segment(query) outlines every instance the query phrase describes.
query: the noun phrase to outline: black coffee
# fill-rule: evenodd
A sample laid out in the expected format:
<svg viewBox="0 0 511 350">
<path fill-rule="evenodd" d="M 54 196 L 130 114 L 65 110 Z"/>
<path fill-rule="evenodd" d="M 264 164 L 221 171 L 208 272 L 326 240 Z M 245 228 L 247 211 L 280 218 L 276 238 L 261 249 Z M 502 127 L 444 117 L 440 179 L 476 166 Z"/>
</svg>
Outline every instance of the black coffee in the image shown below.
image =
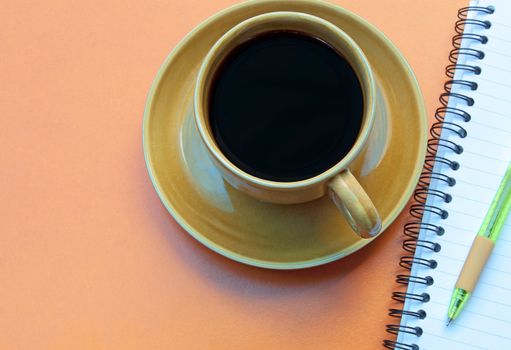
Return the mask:
<svg viewBox="0 0 511 350">
<path fill-rule="evenodd" d="M 320 174 L 340 161 L 352 147 L 360 130 L 363 111 L 363 95 L 357 76 L 347 61 L 329 45 L 315 38 L 299 33 L 280 31 L 258 36 L 242 44 L 227 56 L 214 77 L 209 99 L 209 112 L 210 124 L 217 144 L 229 160 L 245 172 L 264 179 L 285 182 L 302 180 Z"/>
</svg>

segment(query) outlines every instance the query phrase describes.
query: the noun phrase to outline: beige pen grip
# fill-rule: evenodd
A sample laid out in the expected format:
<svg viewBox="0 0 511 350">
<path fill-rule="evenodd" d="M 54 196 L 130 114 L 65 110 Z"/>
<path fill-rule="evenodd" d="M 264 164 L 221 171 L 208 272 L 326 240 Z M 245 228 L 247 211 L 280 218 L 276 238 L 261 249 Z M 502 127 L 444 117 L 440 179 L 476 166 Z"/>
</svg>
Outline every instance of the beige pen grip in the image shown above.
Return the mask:
<svg viewBox="0 0 511 350">
<path fill-rule="evenodd" d="M 486 262 L 488 259 L 494 246 L 494 242 L 489 238 L 481 236 L 476 236 L 462 269 L 455 286 L 471 293 L 475 287 Z"/>
</svg>

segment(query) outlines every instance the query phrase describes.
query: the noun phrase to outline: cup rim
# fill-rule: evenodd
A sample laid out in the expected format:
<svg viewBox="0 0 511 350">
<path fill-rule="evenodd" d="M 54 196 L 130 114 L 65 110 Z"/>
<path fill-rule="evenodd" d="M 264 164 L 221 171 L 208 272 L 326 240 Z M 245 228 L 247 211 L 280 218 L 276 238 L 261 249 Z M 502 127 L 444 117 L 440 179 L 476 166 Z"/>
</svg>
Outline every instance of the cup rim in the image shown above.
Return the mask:
<svg viewBox="0 0 511 350">
<path fill-rule="evenodd" d="M 376 87 L 372 71 L 366 57 L 361 49 L 348 34 L 330 22 L 319 17 L 301 12 L 283 11 L 278 11 L 258 15 L 247 19 L 237 24 L 219 38 L 212 47 L 201 64 L 196 81 L 193 101 L 195 121 L 201 138 L 209 152 L 221 165 L 237 177 L 258 187 L 275 190 L 292 190 L 308 188 L 325 181 L 345 170 L 348 166 L 360 153 L 370 134 L 375 116 Z M 297 181 L 287 182 L 272 181 L 254 176 L 239 168 L 230 161 L 217 146 L 213 136 L 207 128 L 203 102 L 206 91 L 206 80 L 213 67 L 213 61 L 226 44 L 237 38 L 241 29 L 251 27 L 269 20 L 285 20 L 291 18 L 314 23 L 323 27 L 336 34 L 337 39 L 344 42 L 362 67 L 360 71 L 351 64 L 362 87 L 364 102 L 364 108 L 362 122 L 358 136 L 355 142 L 348 153 L 334 165 L 321 173 L 309 178 Z"/>
</svg>

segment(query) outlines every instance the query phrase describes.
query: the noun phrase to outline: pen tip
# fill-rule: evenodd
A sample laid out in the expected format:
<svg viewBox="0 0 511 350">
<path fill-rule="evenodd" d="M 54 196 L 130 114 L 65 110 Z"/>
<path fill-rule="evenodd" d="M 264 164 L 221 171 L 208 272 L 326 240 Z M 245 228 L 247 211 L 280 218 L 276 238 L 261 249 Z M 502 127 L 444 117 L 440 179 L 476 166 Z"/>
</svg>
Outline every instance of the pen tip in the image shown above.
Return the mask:
<svg viewBox="0 0 511 350">
<path fill-rule="evenodd" d="M 452 318 L 449 318 L 446 326 L 449 326 L 453 320 Z"/>
</svg>

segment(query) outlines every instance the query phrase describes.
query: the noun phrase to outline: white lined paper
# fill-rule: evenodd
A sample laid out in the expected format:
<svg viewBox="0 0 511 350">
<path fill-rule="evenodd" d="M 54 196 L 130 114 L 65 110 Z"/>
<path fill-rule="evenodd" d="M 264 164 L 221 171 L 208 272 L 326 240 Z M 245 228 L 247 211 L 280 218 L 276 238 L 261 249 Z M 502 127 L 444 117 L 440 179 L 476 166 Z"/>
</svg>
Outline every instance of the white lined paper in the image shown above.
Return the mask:
<svg viewBox="0 0 511 350">
<path fill-rule="evenodd" d="M 467 132 L 467 138 L 461 138 L 454 131 L 442 130 L 442 137 L 462 146 L 464 151 L 459 155 L 441 146 L 437 155 L 459 162 L 461 168 L 453 170 L 442 164 L 435 164 L 435 171 L 441 172 L 456 179 L 456 186 L 450 187 L 442 181 L 432 181 L 431 188 L 449 193 L 453 200 L 447 204 L 437 196 L 428 196 L 427 204 L 446 210 L 450 215 L 445 219 L 428 213 L 424 215 L 423 221 L 444 227 L 446 233 L 440 237 L 428 230 L 420 232 L 420 239 L 439 243 L 442 249 L 437 253 L 418 247 L 416 256 L 437 260 L 438 266 L 434 270 L 417 264 L 412 267 L 411 275 L 433 277 L 434 285 L 428 286 L 411 283 L 408 288 L 408 293 L 429 293 L 430 301 L 426 303 L 407 300 L 404 308 L 408 310 L 424 310 L 427 315 L 425 319 L 403 316 L 401 326 L 420 327 L 424 331 L 421 337 L 401 332 L 398 336 L 397 342 L 418 345 L 420 349 L 430 350 L 511 349 L 511 219 L 507 220 L 498 242 L 484 270 L 468 304 L 458 319 L 446 328 L 447 310 L 453 288 L 474 237 L 481 224 L 511 158 L 511 24 L 507 24 L 511 18 L 511 2 L 503 0 L 481 0 L 471 2 L 472 6 L 494 6 L 495 12 L 491 15 L 469 12 L 469 17 L 491 21 L 492 27 L 486 30 L 471 26 L 465 27 L 465 33 L 470 32 L 487 35 L 488 44 L 464 41 L 462 47 L 470 47 L 485 52 L 484 60 L 464 59 L 464 63 L 481 67 L 481 75 L 460 71 L 456 71 L 455 78 L 475 81 L 479 85 L 476 91 L 455 85 L 451 91 L 469 96 L 475 100 L 474 106 L 467 106 L 462 99 L 450 98 L 449 106 L 459 108 L 469 113 L 473 119 L 467 123 L 448 115 L 445 120 L 461 125 Z"/>
</svg>

